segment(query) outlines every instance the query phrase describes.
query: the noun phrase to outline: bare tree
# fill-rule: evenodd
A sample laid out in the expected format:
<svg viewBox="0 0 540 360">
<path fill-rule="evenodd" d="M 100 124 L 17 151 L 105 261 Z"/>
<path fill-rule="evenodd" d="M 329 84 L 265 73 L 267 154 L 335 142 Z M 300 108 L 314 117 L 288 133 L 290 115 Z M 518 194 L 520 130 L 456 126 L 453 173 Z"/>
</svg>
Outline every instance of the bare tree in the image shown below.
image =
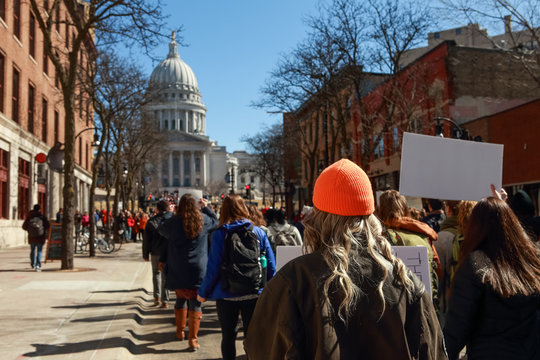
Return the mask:
<svg viewBox="0 0 540 360">
<path fill-rule="evenodd" d="M 272 187 L 272 203 L 275 208 L 278 196 L 281 196 L 283 189 L 283 136 L 281 124 L 275 124 L 250 137 L 243 137 L 242 141 L 246 143 L 251 153 L 256 158 L 256 164 L 253 170 L 257 174 L 267 183 Z"/>
<path fill-rule="evenodd" d="M 72 239 L 74 220 L 74 192 L 75 113 L 77 82 L 77 75 L 83 62 L 79 60 L 87 53 L 83 49 L 92 49 L 94 39 L 98 39 L 98 46 L 102 43 L 110 46 L 122 39 L 134 43 L 141 44 L 145 49 L 154 45 L 163 24 L 164 17 L 161 11 L 161 1 L 137 0 L 124 1 L 108 0 L 92 0 L 83 2 L 72 0 L 57 0 L 44 2 L 36 0 L 30 0 L 31 8 L 43 36 L 48 57 L 54 66 L 62 93 L 65 116 L 64 177 L 63 197 L 64 219 L 62 227 L 62 269 L 72 269 L 74 245 Z M 57 40 L 55 27 L 55 23 L 62 23 L 69 30 L 67 38 L 69 46 Z M 53 15 L 63 2 L 66 7 L 69 15 L 61 19 Z M 44 8 L 42 4 L 50 5 L 49 9 Z M 69 34 L 74 35 L 71 39 Z"/>
<path fill-rule="evenodd" d="M 396 125 L 406 126 L 408 120 L 404 114 L 413 113 L 410 103 L 414 103 L 414 95 L 407 97 L 411 84 L 402 80 L 396 81 L 392 78 L 400 71 L 399 62 L 404 53 L 420 43 L 432 22 L 431 10 L 419 1 L 390 0 L 378 1 L 373 0 L 367 1 L 334 0 L 321 5 L 319 14 L 308 18 L 309 35 L 291 53 L 283 56 L 261 90 L 261 99 L 254 106 L 287 113 L 289 118 L 298 121 L 300 150 L 308 170 L 307 178 L 308 188 L 311 193 L 315 178 L 321 167 L 320 154 L 323 148 L 323 167 L 339 158 L 352 156 L 352 134 L 354 130 L 363 138 L 362 165 L 366 166 L 381 140 Z M 383 81 L 387 82 L 377 104 L 365 104 L 362 99 L 370 91 Z M 352 130 L 351 111 L 353 103 L 361 115 L 359 128 Z"/>
<path fill-rule="evenodd" d="M 125 190 L 121 187 L 117 190 L 124 190 L 131 195 L 137 182 L 142 183 L 145 161 L 150 160 L 153 150 L 158 149 L 164 142 L 163 134 L 158 131 L 150 120 L 144 117 L 141 109 L 147 102 L 146 92 L 147 78 L 137 66 L 118 56 L 113 51 L 103 51 L 99 56 L 96 63 L 94 80 L 88 91 L 91 96 L 96 115 L 96 124 L 100 130 L 100 142 L 92 166 L 93 179 L 90 194 L 90 204 L 94 204 L 94 192 L 97 182 L 98 168 L 102 169 L 107 175 L 115 174 L 110 180 L 126 180 L 118 181 L 119 185 L 127 185 Z M 93 244 L 94 229 L 91 225 L 90 244 Z M 117 160 L 113 161 L 103 157 L 104 152 Z M 108 181 L 108 193 L 113 185 Z M 94 256 L 93 248 L 90 247 L 90 256 Z M 123 174 L 124 166 L 128 174 Z M 112 168 L 108 164 L 116 164 Z"/>
<path fill-rule="evenodd" d="M 441 12 L 454 14 L 451 21 L 464 20 L 470 23 L 479 23 L 487 25 L 496 25 L 504 24 L 504 41 L 489 36 L 487 32 L 482 33 L 493 47 L 504 51 L 514 59 L 518 59 L 535 82 L 540 85 L 540 0 L 456 0 L 452 1 L 440 0 L 444 7 Z"/>
</svg>

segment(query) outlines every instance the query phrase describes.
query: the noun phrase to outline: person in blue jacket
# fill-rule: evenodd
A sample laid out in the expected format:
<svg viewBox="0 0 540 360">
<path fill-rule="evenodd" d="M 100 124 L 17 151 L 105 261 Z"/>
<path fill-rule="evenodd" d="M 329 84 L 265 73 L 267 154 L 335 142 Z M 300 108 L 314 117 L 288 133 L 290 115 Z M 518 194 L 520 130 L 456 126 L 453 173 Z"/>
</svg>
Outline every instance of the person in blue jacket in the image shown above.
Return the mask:
<svg viewBox="0 0 540 360">
<path fill-rule="evenodd" d="M 206 273 L 198 292 L 197 300 L 204 302 L 208 299 L 216 300 L 216 306 L 222 333 L 221 349 L 223 360 L 234 359 L 236 355 L 235 343 L 237 335 L 238 316 L 241 314 L 245 334 L 247 330 L 261 289 L 258 294 L 239 294 L 229 292 L 223 289 L 221 282 L 220 269 L 223 259 L 227 231 L 234 231 L 242 227 L 252 227 L 252 231 L 259 237 L 261 252 L 265 252 L 267 260 L 267 281 L 273 277 L 276 271 L 275 258 L 269 241 L 264 231 L 250 222 L 248 210 L 242 198 L 238 195 L 229 195 L 224 198 L 220 213 L 219 228 L 213 234 L 210 247 Z"/>
</svg>

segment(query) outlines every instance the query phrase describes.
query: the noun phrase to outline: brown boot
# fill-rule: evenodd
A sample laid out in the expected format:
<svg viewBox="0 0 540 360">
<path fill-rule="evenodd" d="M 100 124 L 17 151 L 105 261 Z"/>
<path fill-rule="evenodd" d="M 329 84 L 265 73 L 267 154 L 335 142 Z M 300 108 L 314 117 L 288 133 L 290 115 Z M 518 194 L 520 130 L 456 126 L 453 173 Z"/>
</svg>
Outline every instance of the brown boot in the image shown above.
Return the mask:
<svg viewBox="0 0 540 360">
<path fill-rule="evenodd" d="M 177 329 L 176 333 L 176 337 L 180 340 L 183 340 L 185 337 L 184 329 L 186 326 L 187 312 L 187 308 L 179 309 L 174 308 L 175 313 L 175 317 Z"/>
<path fill-rule="evenodd" d="M 188 336 L 189 344 L 189 348 L 194 351 L 200 348 L 198 341 L 198 332 L 200 327 L 200 323 L 202 316 L 202 312 L 196 311 L 189 311 L 188 318 L 189 316 L 188 325 L 189 331 Z"/>
</svg>

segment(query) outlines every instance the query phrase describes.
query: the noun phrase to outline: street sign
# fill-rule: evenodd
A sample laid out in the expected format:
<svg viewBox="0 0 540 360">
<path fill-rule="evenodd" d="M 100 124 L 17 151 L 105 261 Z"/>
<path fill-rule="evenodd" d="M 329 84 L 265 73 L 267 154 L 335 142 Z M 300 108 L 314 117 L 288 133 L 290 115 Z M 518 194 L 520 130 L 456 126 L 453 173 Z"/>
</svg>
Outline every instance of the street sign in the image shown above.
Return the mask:
<svg viewBox="0 0 540 360">
<path fill-rule="evenodd" d="M 36 162 L 40 163 L 41 164 L 46 162 L 47 160 L 47 155 L 44 153 L 37 153 L 35 157 Z"/>
</svg>

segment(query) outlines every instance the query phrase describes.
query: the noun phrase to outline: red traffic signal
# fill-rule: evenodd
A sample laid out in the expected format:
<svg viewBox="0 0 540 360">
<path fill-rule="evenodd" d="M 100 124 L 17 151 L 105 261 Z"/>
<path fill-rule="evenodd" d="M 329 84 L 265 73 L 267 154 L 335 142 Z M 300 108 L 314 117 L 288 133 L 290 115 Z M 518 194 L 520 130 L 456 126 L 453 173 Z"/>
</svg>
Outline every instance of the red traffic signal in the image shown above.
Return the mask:
<svg viewBox="0 0 540 360">
<path fill-rule="evenodd" d="M 149 194 L 148 197 L 148 201 L 151 201 L 152 199 L 152 194 Z"/>
<path fill-rule="evenodd" d="M 246 190 L 250 190 L 250 185 L 248 184 L 246 184 L 245 187 Z"/>
<path fill-rule="evenodd" d="M 224 199 L 225 195 L 224 197 L 224 194 L 221 194 L 220 197 L 222 199 Z"/>
</svg>

